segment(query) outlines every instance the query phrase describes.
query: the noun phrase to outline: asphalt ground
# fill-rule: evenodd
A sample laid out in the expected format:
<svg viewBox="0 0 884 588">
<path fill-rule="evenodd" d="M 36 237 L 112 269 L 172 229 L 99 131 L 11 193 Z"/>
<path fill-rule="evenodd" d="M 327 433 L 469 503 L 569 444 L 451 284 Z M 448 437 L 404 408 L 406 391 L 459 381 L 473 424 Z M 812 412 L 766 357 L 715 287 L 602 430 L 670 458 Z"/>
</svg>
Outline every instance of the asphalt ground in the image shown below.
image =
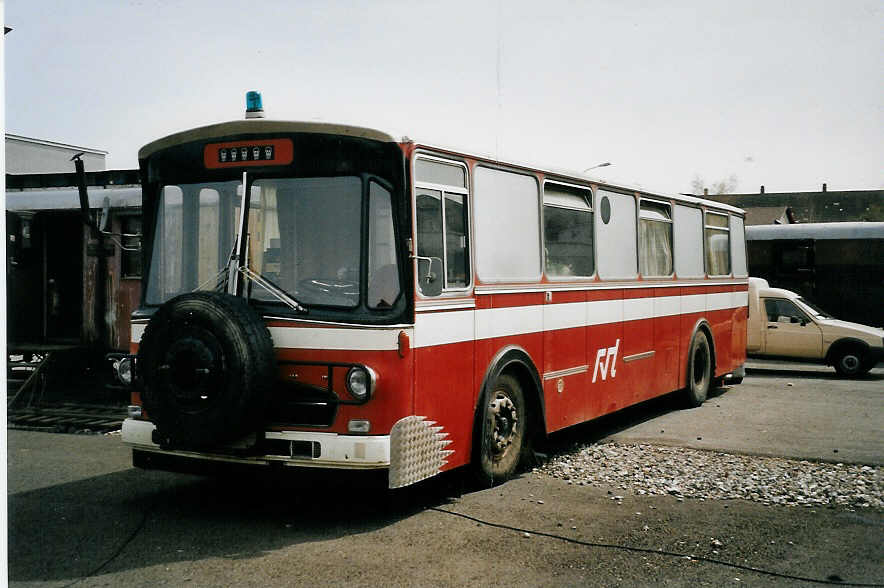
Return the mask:
<svg viewBox="0 0 884 588">
<path fill-rule="evenodd" d="M 574 486 L 529 471 L 499 487 L 478 490 L 461 472 L 450 473 L 403 491 L 387 492 L 375 477 L 299 471 L 283 478 L 248 475 L 208 478 L 131 469 L 128 450 L 113 436 L 52 434 L 26 431 L 8 431 L 9 583 L 14 586 L 260 586 L 308 585 L 399 586 L 725 586 L 884 585 L 884 513 L 875 509 L 809 508 L 770 506 L 739 500 L 682 500 L 672 496 L 627 496 L 611 501 L 611 488 Z M 787 441 L 806 422 L 816 422 L 815 436 L 833 439 L 818 445 L 813 459 L 830 460 L 833 449 L 863 461 L 862 445 L 871 445 L 869 463 L 880 464 L 884 447 L 869 421 L 881 416 L 883 371 L 853 382 L 828 377 L 826 372 L 787 366 L 752 370 L 742 385 L 725 388 L 697 410 L 675 410 L 670 399 L 655 401 L 554 436 L 543 450 L 556 452 L 577 442 L 619 439 L 674 445 L 704 443 L 703 449 L 806 457 L 807 436 Z M 780 431 L 759 447 L 746 443 L 763 431 Z M 838 398 L 844 412 L 823 418 Z"/>
</svg>

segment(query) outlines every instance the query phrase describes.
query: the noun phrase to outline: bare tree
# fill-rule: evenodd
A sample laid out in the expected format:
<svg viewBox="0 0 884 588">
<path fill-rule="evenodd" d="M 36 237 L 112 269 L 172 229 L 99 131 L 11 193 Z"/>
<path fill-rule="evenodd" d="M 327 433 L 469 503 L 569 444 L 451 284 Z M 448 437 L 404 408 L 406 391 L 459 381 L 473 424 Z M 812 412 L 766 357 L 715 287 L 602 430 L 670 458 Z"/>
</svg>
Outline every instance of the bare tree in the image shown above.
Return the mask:
<svg viewBox="0 0 884 588">
<path fill-rule="evenodd" d="M 695 175 L 691 183 L 692 194 L 703 194 L 705 189 L 708 187 L 708 194 L 713 195 L 734 193 L 738 186 L 738 178 L 734 173 L 728 177 L 720 180 L 708 185 L 701 176 Z"/>
</svg>

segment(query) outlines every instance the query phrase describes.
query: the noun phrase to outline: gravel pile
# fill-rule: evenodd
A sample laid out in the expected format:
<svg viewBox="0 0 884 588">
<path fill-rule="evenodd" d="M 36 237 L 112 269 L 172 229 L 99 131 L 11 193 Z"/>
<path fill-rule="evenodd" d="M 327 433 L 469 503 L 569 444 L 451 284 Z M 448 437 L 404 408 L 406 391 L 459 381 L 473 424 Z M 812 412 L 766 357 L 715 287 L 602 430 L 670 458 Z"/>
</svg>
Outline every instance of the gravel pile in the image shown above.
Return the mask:
<svg viewBox="0 0 884 588">
<path fill-rule="evenodd" d="M 820 463 L 779 458 L 733 455 L 710 451 L 650 445 L 592 444 L 550 459 L 533 471 L 567 481 L 571 484 L 617 489 L 637 495 L 672 495 L 680 499 L 742 499 L 768 504 L 804 506 L 839 506 L 851 508 L 884 508 L 884 484 L 879 468 L 860 465 Z"/>
</svg>

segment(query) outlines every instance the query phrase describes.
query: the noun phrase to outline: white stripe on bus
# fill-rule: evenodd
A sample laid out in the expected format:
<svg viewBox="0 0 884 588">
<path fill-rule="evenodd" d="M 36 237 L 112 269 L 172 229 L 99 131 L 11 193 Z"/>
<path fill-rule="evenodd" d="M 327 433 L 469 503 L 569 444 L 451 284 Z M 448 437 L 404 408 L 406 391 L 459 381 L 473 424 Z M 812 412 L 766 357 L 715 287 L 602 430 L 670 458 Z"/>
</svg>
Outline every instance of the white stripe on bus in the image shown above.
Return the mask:
<svg viewBox="0 0 884 588">
<path fill-rule="evenodd" d="M 403 330 L 411 337 L 415 348 L 429 347 L 462 342 L 600 325 L 745 307 L 748 301 L 748 292 L 721 293 L 553 304 L 489 309 L 418 313 L 413 329 L 399 326 L 393 328 L 269 327 L 276 348 L 303 348 L 327 350 L 381 351 L 398 350 L 398 333 Z M 147 324 L 136 323 L 131 325 L 131 341 L 138 344 Z"/>
</svg>

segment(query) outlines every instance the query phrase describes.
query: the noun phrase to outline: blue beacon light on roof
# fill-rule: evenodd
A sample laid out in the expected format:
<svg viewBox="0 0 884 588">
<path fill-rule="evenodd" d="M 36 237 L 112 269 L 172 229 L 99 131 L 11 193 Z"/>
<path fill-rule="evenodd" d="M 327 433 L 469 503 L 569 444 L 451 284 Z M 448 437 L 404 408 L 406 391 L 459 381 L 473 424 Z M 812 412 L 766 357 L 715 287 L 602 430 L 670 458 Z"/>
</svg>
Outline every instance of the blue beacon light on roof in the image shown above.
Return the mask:
<svg viewBox="0 0 884 588">
<path fill-rule="evenodd" d="M 264 113 L 261 94 L 257 91 L 249 91 L 246 95 L 246 107 L 245 118 L 264 118 Z"/>
</svg>

